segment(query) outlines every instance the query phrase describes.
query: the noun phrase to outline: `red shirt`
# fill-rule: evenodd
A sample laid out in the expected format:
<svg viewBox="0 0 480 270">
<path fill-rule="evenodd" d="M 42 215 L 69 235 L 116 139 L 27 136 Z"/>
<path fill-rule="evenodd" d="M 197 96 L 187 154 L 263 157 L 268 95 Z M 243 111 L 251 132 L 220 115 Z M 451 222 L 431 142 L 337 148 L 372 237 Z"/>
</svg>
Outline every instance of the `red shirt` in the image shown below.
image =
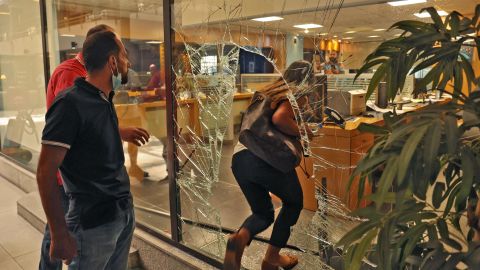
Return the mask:
<svg viewBox="0 0 480 270">
<path fill-rule="evenodd" d="M 86 77 L 87 73 L 85 68 L 83 64 L 83 57 L 79 53 L 75 58 L 67 60 L 61 63 L 54 71 L 50 79 L 47 89 L 47 110 L 51 106 L 56 96 L 62 91 L 74 85 L 75 79 L 79 77 Z"/>
<path fill-rule="evenodd" d="M 85 68 L 83 64 L 83 58 L 81 54 L 77 54 L 75 58 L 67 60 L 61 63 L 54 71 L 52 75 L 48 84 L 46 97 L 47 109 L 52 105 L 57 95 L 64 90 L 74 85 L 75 79 L 79 77 L 86 77 L 87 73 Z M 61 176 L 59 172 L 57 172 L 57 181 L 58 185 L 63 185 Z"/>
<path fill-rule="evenodd" d="M 147 85 L 146 89 L 148 89 L 148 90 L 160 87 L 161 83 L 161 76 L 159 71 L 156 71 L 151 77 Z"/>
</svg>

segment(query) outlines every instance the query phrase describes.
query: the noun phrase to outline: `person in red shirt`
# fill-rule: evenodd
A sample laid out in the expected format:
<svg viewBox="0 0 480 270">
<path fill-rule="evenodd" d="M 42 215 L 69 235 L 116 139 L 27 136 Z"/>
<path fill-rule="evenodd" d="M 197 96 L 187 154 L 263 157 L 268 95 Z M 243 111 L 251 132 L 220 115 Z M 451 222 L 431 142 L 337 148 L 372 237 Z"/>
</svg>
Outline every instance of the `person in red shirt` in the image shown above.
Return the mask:
<svg viewBox="0 0 480 270">
<path fill-rule="evenodd" d="M 48 83 L 46 97 L 47 111 L 50 107 L 58 94 L 74 85 L 75 78 L 87 76 L 87 72 L 84 66 L 83 56 L 80 52 L 75 58 L 64 61 L 55 69 Z M 51 261 L 49 255 L 51 240 L 50 230 L 47 223 L 45 230 L 41 248 L 41 255 L 39 267 L 40 270 L 62 270 L 62 261 Z M 124 128 L 119 128 L 120 135 L 123 141 L 140 146 L 148 141 L 149 135 L 147 131 L 141 128 L 135 127 L 128 127 Z M 67 213 L 69 206 L 69 199 L 65 193 L 63 186 L 62 178 L 59 170 L 57 173 L 57 183 L 58 183 L 61 196 L 62 205 L 65 213 Z M 105 31 L 109 31 L 114 32 L 114 29 L 107 25 L 101 24 L 90 29 L 87 33 L 86 37 L 98 32 Z"/>
<path fill-rule="evenodd" d="M 153 89 L 158 88 L 161 86 L 161 75 L 159 70 L 154 63 L 149 66 L 150 74 L 151 72 L 151 77 L 147 85 L 146 89 L 149 90 Z"/>
</svg>

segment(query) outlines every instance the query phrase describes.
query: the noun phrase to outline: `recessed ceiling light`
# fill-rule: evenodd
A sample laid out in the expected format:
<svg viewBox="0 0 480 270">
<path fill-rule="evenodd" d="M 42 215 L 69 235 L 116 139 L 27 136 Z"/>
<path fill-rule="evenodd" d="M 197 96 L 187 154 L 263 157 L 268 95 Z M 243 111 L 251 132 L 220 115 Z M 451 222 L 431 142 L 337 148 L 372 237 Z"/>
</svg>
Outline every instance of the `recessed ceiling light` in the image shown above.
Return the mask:
<svg viewBox="0 0 480 270">
<path fill-rule="evenodd" d="M 335 35 L 333 37 L 337 38 L 339 36 Z"/>
<path fill-rule="evenodd" d="M 282 20 L 284 19 L 282 17 L 274 16 L 268 16 L 270 17 L 265 17 L 255 18 L 251 20 L 262 22 L 268 22 Z"/>
<path fill-rule="evenodd" d="M 350 40 L 354 38 L 352 37 L 346 37 L 342 39 L 346 40 Z"/>
<path fill-rule="evenodd" d="M 388 2 L 389 5 L 394 6 L 399 6 L 410 5 L 414 4 L 423 3 L 427 2 L 427 0 L 403 0 L 401 1 L 396 1 Z"/>
<path fill-rule="evenodd" d="M 324 26 L 318 24 L 308 23 L 310 24 L 306 24 L 294 25 L 295 28 L 309 29 L 314 28 L 319 28 Z"/>
<path fill-rule="evenodd" d="M 329 34 L 327 33 L 320 33 L 318 35 L 324 36 Z"/>
<path fill-rule="evenodd" d="M 371 36 L 367 36 L 370 38 L 374 38 L 381 37 L 377 35 L 373 35 Z"/>
<path fill-rule="evenodd" d="M 387 30 L 382 28 L 380 29 L 375 29 L 372 31 L 378 32 Z"/>
<path fill-rule="evenodd" d="M 431 15 L 427 12 L 425 11 L 421 13 L 414 13 L 415 16 L 421 18 L 429 18 L 430 16 Z M 447 16 L 448 14 L 447 12 L 442 10 L 438 10 L 437 12 L 439 16 Z"/>
<path fill-rule="evenodd" d="M 0 12 L 0 15 L 10 15 L 10 13 L 8 12 Z"/>
<path fill-rule="evenodd" d="M 59 36 L 66 37 L 74 37 L 77 35 L 69 34 L 62 34 Z"/>
<path fill-rule="evenodd" d="M 357 33 L 355 32 L 357 31 L 349 31 L 344 33 L 348 34 Z"/>
<path fill-rule="evenodd" d="M 148 41 L 145 43 L 150 44 L 159 44 L 163 43 L 163 41 L 159 41 L 151 40 L 153 41 Z"/>
</svg>

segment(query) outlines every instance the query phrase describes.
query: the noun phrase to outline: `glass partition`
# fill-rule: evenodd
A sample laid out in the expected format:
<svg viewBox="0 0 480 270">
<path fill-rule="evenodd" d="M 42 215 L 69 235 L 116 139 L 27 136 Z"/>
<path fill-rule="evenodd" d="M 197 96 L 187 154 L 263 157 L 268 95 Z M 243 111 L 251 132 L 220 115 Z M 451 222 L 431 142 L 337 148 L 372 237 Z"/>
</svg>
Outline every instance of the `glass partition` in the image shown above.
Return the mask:
<svg viewBox="0 0 480 270">
<path fill-rule="evenodd" d="M 1 153 L 31 170 L 36 170 L 40 148 L 40 139 L 44 124 L 45 102 L 45 89 L 44 68 L 42 44 L 42 30 L 38 3 L 30 0 L 20 0 L 16 1 L 0 1 L 0 148 Z"/>
<path fill-rule="evenodd" d="M 51 72 L 61 63 L 69 59 L 77 57 L 81 51 L 88 30 L 96 25 L 105 24 L 113 28 L 120 37 L 127 50 L 131 66 L 128 73 L 128 83 L 116 91 L 114 101 L 120 128 L 139 127 L 148 131 L 151 136 L 150 140 L 146 145 L 139 147 L 131 143 L 124 143 L 125 163 L 131 180 L 131 189 L 134 199 L 137 222 L 147 226 L 156 231 L 170 233 L 170 222 L 169 199 L 166 163 L 166 118 L 164 50 L 162 5 L 161 1 L 113 1 L 101 0 L 97 1 L 85 0 L 76 1 L 58 0 L 46 0 L 49 31 L 48 39 Z"/>
</svg>

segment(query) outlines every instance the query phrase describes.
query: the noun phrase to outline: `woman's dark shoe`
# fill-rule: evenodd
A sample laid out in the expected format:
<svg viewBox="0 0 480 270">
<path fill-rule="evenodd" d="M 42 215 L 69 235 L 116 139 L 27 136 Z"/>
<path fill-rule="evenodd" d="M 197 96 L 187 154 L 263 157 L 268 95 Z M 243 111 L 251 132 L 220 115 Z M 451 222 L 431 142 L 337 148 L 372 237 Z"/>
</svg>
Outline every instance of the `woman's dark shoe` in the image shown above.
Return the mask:
<svg viewBox="0 0 480 270">
<path fill-rule="evenodd" d="M 289 270 L 295 267 L 298 263 L 298 258 L 295 256 L 288 254 L 284 255 L 287 256 L 289 258 L 289 262 L 288 263 L 284 265 L 276 264 L 271 263 L 265 260 L 262 261 L 262 263 L 261 270 L 278 270 L 281 268 L 284 270 Z"/>
<path fill-rule="evenodd" d="M 236 233 L 230 236 L 227 242 L 227 246 L 225 254 L 223 269 L 224 270 L 239 270 L 241 266 L 241 259 L 243 252 L 244 246 L 242 246 L 242 242 L 240 236 Z"/>
</svg>

